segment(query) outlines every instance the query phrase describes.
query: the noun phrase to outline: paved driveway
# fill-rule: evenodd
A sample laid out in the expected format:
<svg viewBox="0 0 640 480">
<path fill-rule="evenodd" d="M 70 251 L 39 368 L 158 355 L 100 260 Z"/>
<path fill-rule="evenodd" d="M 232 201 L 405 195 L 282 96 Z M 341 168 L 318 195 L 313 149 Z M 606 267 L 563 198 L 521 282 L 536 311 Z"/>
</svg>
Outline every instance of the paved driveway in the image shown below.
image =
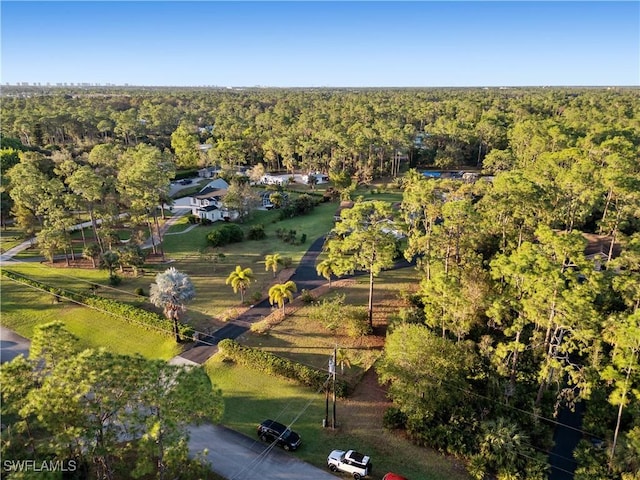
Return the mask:
<svg viewBox="0 0 640 480">
<path fill-rule="evenodd" d="M 260 441 L 224 427 L 207 424 L 190 427 L 190 439 L 189 446 L 191 454 L 195 454 L 205 449 L 209 450 L 207 457 L 213 471 L 230 480 L 336 480 L 337 477 L 325 470 L 313 466 L 297 458 L 295 452 L 291 453 L 286 452 L 277 447 L 269 449 L 269 445 Z"/>
<path fill-rule="evenodd" d="M 0 363 L 9 362 L 22 353 L 27 358 L 29 354 L 30 341 L 27 339 L 0 325 Z"/>
</svg>

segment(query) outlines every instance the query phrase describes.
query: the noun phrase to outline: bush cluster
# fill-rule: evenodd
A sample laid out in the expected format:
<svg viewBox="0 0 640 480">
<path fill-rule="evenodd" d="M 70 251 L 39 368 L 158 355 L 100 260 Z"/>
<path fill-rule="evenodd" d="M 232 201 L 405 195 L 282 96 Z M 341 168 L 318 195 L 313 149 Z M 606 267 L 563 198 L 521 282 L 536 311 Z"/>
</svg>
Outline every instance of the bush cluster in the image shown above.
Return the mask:
<svg viewBox="0 0 640 480">
<path fill-rule="evenodd" d="M 235 224 L 225 224 L 220 228 L 211 232 L 207 236 L 207 240 L 210 246 L 215 247 L 223 246 L 232 243 L 238 243 L 244 241 L 244 232 L 242 228 Z"/>
<path fill-rule="evenodd" d="M 111 314 L 131 323 L 134 323 L 148 330 L 159 330 L 168 335 L 173 335 L 173 322 L 156 313 L 144 310 L 134 306 L 122 303 L 93 294 L 87 293 L 87 294 L 51 286 L 11 271 L 6 270 L 2 270 L 2 275 L 13 280 L 52 294 L 57 301 L 64 298 L 80 304 L 83 304 L 100 311 Z M 178 326 L 181 338 L 186 339 L 192 338 L 194 330 L 191 327 L 180 323 Z"/>
<path fill-rule="evenodd" d="M 264 225 L 260 224 L 252 226 L 251 226 L 248 232 L 247 237 L 249 240 L 261 240 L 267 237 Z"/>
<path fill-rule="evenodd" d="M 226 339 L 219 342 L 218 346 L 220 352 L 225 359 L 231 360 L 241 365 L 256 369 L 270 375 L 274 375 L 294 380 L 315 390 L 320 390 L 323 386 L 328 377 L 328 373 L 272 354 L 259 349 L 255 349 L 241 345 L 233 340 Z M 348 386 L 346 382 L 342 380 L 336 380 L 336 395 L 343 398 L 347 396 L 348 392 Z M 331 388 L 331 381 L 328 388 Z"/>
<path fill-rule="evenodd" d="M 307 233 L 302 233 L 298 239 L 296 230 L 281 228 L 277 228 L 276 233 L 277 237 L 282 240 L 286 243 L 290 243 L 294 245 L 298 245 L 306 243 L 307 238 Z"/>
<path fill-rule="evenodd" d="M 307 194 L 302 194 L 280 210 L 279 216 L 281 220 L 292 218 L 296 216 L 304 215 L 310 213 L 321 200 L 313 198 Z"/>
</svg>

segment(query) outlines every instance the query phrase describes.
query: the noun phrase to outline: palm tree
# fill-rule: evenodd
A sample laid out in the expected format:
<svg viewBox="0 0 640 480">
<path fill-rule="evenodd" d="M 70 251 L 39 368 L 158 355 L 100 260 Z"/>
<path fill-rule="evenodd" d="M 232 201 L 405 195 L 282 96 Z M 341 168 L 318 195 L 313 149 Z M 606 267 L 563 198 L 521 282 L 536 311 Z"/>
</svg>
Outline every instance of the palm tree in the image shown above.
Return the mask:
<svg viewBox="0 0 640 480">
<path fill-rule="evenodd" d="M 273 277 L 275 278 L 277 271 L 282 263 L 282 256 L 278 253 L 273 254 L 265 256 L 265 270 L 273 270 Z"/>
<path fill-rule="evenodd" d="M 236 266 L 235 270 L 231 272 L 226 280 L 226 284 L 232 286 L 234 293 L 240 292 L 241 298 L 241 302 L 244 303 L 244 296 L 247 289 L 253 279 L 253 273 L 251 268 L 247 268 L 243 269 L 239 266 Z"/>
<path fill-rule="evenodd" d="M 495 420 L 491 420 L 483 423 L 481 427 L 483 432 L 483 437 L 480 443 L 481 454 L 492 463 L 496 469 L 513 465 L 513 464 L 520 454 L 523 444 L 529 440 L 526 434 L 521 433 L 518 427 L 501 416 Z"/>
<path fill-rule="evenodd" d="M 320 262 L 316 267 L 317 274 L 327 279 L 329 283 L 329 287 L 331 287 L 331 278 L 335 273 L 337 264 L 336 260 L 332 259 L 331 257 Z"/>
<path fill-rule="evenodd" d="M 178 322 L 181 313 L 185 311 L 185 302 L 195 297 L 195 289 L 188 275 L 180 272 L 172 267 L 163 272 L 156 275 L 155 282 L 150 287 L 150 300 L 152 304 L 163 309 L 164 314 L 168 319 L 173 320 L 173 325 L 176 342 L 180 341 Z"/>
<path fill-rule="evenodd" d="M 340 366 L 342 375 L 346 366 L 346 368 L 351 368 L 351 361 L 349 353 L 347 349 L 343 348 L 336 349 L 336 366 Z"/>
<path fill-rule="evenodd" d="M 285 313 L 285 303 L 286 299 L 289 299 L 290 303 L 293 299 L 293 293 L 297 292 L 297 288 L 296 284 L 292 281 L 287 281 L 286 283 L 273 285 L 269 290 L 269 300 L 272 306 L 276 304 L 282 309 L 282 316 L 284 319 Z"/>
<path fill-rule="evenodd" d="M 118 253 L 112 250 L 108 250 L 101 255 L 100 260 L 100 266 L 109 270 L 109 276 L 111 279 L 114 275 L 115 270 L 120 264 L 120 258 Z"/>
</svg>

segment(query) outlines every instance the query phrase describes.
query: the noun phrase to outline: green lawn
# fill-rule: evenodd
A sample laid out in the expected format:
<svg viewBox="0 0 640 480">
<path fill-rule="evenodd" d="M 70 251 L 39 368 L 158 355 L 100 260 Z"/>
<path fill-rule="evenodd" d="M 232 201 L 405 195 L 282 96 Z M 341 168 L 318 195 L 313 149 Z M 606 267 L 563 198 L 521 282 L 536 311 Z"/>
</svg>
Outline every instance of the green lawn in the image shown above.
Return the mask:
<svg viewBox="0 0 640 480">
<path fill-rule="evenodd" d="M 20 244 L 25 240 L 22 232 L 15 227 L 11 226 L 7 226 L 0 231 L 0 253 L 8 250 Z"/>
<path fill-rule="evenodd" d="M 70 331 L 80 338 L 81 345 L 88 348 L 96 348 L 103 347 L 112 352 L 123 354 L 131 354 L 138 353 L 147 358 L 162 359 L 169 359 L 179 353 L 179 348 L 172 336 L 142 329 L 121 319 L 87 308 L 66 302 L 56 304 L 52 303 L 52 296 L 11 281 L 3 276 L 0 281 L 0 287 L 2 291 L 2 325 L 7 327 L 28 338 L 33 335 L 33 328 L 37 325 L 57 320 L 63 322 Z"/>
</svg>

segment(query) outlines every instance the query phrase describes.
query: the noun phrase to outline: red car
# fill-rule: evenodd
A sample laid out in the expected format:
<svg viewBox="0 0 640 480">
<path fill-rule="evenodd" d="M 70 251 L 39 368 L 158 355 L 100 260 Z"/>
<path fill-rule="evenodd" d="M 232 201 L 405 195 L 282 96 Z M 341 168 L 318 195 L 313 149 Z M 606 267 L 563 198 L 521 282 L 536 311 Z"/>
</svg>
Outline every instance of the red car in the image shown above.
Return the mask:
<svg viewBox="0 0 640 480">
<path fill-rule="evenodd" d="M 394 473 L 387 473 L 383 478 L 383 480 L 409 480 L 405 477 Z"/>
</svg>

